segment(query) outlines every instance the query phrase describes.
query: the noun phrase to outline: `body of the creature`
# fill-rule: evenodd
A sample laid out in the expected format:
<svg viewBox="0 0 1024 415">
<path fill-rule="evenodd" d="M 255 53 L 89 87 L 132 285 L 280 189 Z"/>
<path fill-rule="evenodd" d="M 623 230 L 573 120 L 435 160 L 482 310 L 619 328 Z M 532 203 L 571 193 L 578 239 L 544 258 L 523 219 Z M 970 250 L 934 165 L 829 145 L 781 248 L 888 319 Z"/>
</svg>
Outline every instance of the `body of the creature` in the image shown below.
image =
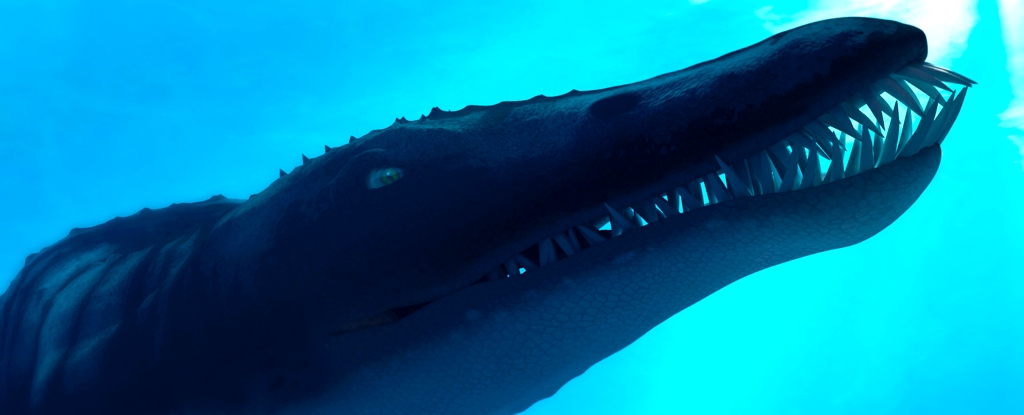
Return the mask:
<svg viewBox="0 0 1024 415">
<path fill-rule="evenodd" d="M 809 24 L 705 63 L 630 85 L 447 112 L 436 109 L 415 122 L 403 119 L 309 160 L 246 201 L 222 198 L 149 210 L 80 230 L 32 256 L 0 300 L 0 414 L 510 414 L 520 412 L 673 315 L 743 276 L 785 261 L 863 241 L 895 221 L 923 192 L 938 168 L 941 144 L 961 109 L 970 79 L 924 62 L 928 50 L 921 30 L 891 21 L 851 18 Z"/>
</svg>

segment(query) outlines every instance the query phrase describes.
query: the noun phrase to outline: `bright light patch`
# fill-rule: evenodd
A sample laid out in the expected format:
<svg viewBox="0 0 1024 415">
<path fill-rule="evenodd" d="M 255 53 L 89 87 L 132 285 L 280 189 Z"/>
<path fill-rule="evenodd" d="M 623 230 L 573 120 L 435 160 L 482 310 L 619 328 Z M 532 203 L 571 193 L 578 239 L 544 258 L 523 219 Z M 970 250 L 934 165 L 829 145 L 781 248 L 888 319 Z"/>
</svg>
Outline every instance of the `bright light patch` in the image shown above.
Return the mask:
<svg viewBox="0 0 1024 415">
<path fill-rule="evenodd" d="M 1024 0 L 999 0 L 999 12 L 1007 58 L 1007 69 L 1009 73 L 1011 89 L 1014 96 L 1007 109 L 1000 114 L 1001 127 L 1017 129 L 1020 134 L 1010 134 L 1009 139 L 1017 145 L 1024 160 L 1024 116 L 1024 25 L 1021 24 L 1021 20 L 1024 15 Z"/>
<path fill-rule="evenodd" d="M 911 0 L 895 2 L 890 0 L 813 0 L 807 9 L 791 14 L 786 14 L 776 11 L 773 6 L 766 6 L 756 11 L 757 16 L 765 21 L 764 25 L 771 33 L 776 33 L 809 23 L 830 18 L 855 16 L 880 18 L 894 20 L 915 26 L 923 30 L 927 35 L 929 47 L 928 61 L 941 66 L 949 67 L 951 60 L 960 56 L 966 48 L 968 36 L 977 23 L 977 0 L 947 0 L 940 3 L 926 0 Z M 1019 0 L 1008 0 L 1004 2 L 1019 2 Z"/>
</svg>

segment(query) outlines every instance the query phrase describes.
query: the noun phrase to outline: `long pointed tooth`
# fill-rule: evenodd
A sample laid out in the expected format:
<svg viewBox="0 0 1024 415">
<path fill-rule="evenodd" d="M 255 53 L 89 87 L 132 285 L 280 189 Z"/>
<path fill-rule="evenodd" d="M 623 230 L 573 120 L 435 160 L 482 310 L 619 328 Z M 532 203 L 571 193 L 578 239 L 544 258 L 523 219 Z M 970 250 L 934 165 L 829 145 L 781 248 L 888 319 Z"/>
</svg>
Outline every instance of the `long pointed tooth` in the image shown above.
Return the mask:
<svg viewBox="0 0 1024 415">
<path fill-rule="evenodd" d="M 887 131 L 885 140 L 883 146 L 882 154 L 879 161 L 878 165 L 886 164 L 895 160 L 900 139 L 900 120 L 898 107 L 897 105 L 890 123 L 890 127 Z"/>
<path fill-rule="evenodd" d="M 833 147 L 832 161 L 826 174 L 826 180 L 824 181 L 831 182 L 844 179 L 845 171 L 843 163 L 845 150 L 837 146 Z"/>
<path fill-rule="evenodd" d="M 620 230 L 630 230 L 635 227 L 633 223 L 619 212 L 612 208 L 606 203 L 604 203 L 604 207 L 605 207 L 609 214 L 610 219 L 613 226 L 613 235 L 616 235 L 615 228 L 617 225 Z"/>
<path fill-rule="evenodd" d="M 776 167 L 773 161 L 766 151 L 762 151 L 760 154 L 760 163 L 762 167 L 761 177 L 764 191 L 769 194 L 778 192 L 781 181 L 781 176 Z"/>
<path fill-rule="evenodd" d="M 578 252 L 582 250 L 580 243 L 577 237 L 576 232 L 573 228 L 570 228 L 565 231 L 565 233 L 568 237 L 570 244 L 574 250 Z"/>
<path fill-rule="evenodd" d="M 893 112 L 893 107 L 889 105 L 888 101 L 881 95 L 885 92 L 881 87 L 877 85 L 869 85 L 866 89 L 874 95 L 883 113 L 887 115 L 892 116 Z"/>
<path fill-rule="evenodd" d="M 558 232 L 553 238 L 552 238 L 562 251 L 566 253 L 567 257 L 573 255 L 579 248 L 575 248 L 567 236 L 567 232 Z M 567 231 L 572 234 L 572 230 Z"/>
<path fill-rule="evenodd" d="M 677 206 L 678 200 L 679 200 L 677 195 L 674 195 L 670 192 L 667 196 L 672 199 L 676 199 L 677 203 L 670 202 L 661 196 L 654 197 L 652 200 L 663 213 L 667 217 L 676 215 L 681 213 L 681 206 Z"/>
<path fill-rule="evenodd" d="M 904 116 L 903 123 L 903 127 L 900 136 L 900 141 L 899 145 L 897 149 L 897 157 L 903 154 L 912 132 L 913 132 L 911 111 L 907 111 Z"/>
<path fill-rule="evenodd" d="M 301 156 L 302 160 L 302 164 L 306 164 L 310 162 L 310 159 L 306 156 L 303 153 Z"/>
<path fill-rule="evenodd" d="M 812 139 L 809 133 L 802 129 L 801 131 L 793 134 L 787 137 L 794 145 L 808 149 L 813 152 L 817 152 L 823 155 L 827 158 L 828 156 L 825 151 L 817 140 Z"/>
<path fill-rule="evenodd" d="M 943 106 L 942 110 L 938 112 L 935 120 L 926 137 L 922 148 L 930 146 L 936 143 L 940 134 L 942 133 L 947 122 L 947 120 L 951 113 L 949 106 L 951 102 L 944 106 Z M 956 99 L 955 94 L 950 97 L 951 101 Z"/>
<path fill-rule="evenodd" d="M 706 176 L 704 181 L 710 198 L 713 193 L 718 202 L 727 201 L 732 199 L 732 197 L 728 192 L 724 184 L 721 180 L 717 173 L 713 173 Z"/>
<path fill-rule="evenodd" d="M 817 157 L 816 154 L 809 152 L 804 149 L 798 149 L 797 153 L 798 155 L 798 159 L 797 163 L 799 167 L 798 172 L 799 174 L 794 185 L 794 189 L 806 189 L 812 186 L 813 177 L 806 173 L 807 167 L 809 163 L 810 156 Z"/>
<path fill-rule="evenodd" d="M 919 64 L 913 64 L 912 66 L 928 73 L 941 81 L 946 82 L 954 83 L 966 86 L 971 86 L 978 83 L 964 76 L 945 68 L 939 67 L 926 62 L 923 62 Z"/>
<path fill-rule="evenodd" d="M 805 178 L 807 176 L 811 177 L 810 186 L 817 186 L 823 183 L 822 171 L 820 159 L 818 154 L 811 154 L 809 157 L 805 174 Z"/>
<path fill-rule="evenodd" d="M 876 83 L 876 85 L 905 105 L 911 110 L 920 115 L 924 112 L 919 103 L 915 97 L 896 81 L 890 77 L 884 77 Z"/>
<path fill-rule="evenodd" d="M 918 67 L 914 65 L 908 65 L 896 72 L 898 74 L 905 77 L 920 80 L 936 87 L 944 89 L 950 92 L 954 91 L 939 79 Z"/>
<path fill-rule="evenodd" d="M 944 140 L 948 135 L 951 128 L 958 116 L 962 106 L 968 88 L 964 87 L 960 92 L 955 99 L 951 99 L 951 102 L 946 111 L 952 111 L 946 121 L 945 125 L 936 142 L 936 144 L 941 145 Z"/>
<path fill-rule="evenodd" d="M 687 210 L 692 210 L 704 206 L 703 201 L 694 196 L 690 191 L 690 190 L 684 187 L 679 187 L 674 190 L 675 195 L 679 196 L 682 204 Z"/>
<path fill-rule="evenodd" d="M 871 137 L 871 131 L 865 131 L 866 137 L 867 138 L 863 143 L 861 148 L 860 165 L 858 168 L 858 172 L 864 172 L 873 168 L 875 160 L 874 155 L 874 143 Z"/>
<path fill-rule="evenodd" d="M 779 189 L 780 194 L 794 189 L 794 185 L 797 185 L 796 178 L 798 171 L 798 156 L 797 152 L 793 152 L 789 157 L 785 163 L 786 165 L 786 172 Z"/>
<path fill-rule="evenodd" d="M 915 78 L 902 78 L 901 81 L 904 81 L 912 85 L 917 89 L 928 95 L 930 99 L 938 101 L 941 103 L 945 103 L 945 100 L 939 92 L 935 87 L 925 82 L 919 80 Z"/>
<path fill-rule="evenodd" d="M 876 95 L 875 95 L 869 91 L 863 91 L 858 94 L 865 102 L 871 111 L 875 119 L 878 126 L 885 128 L 884 120 L 882 114 L 882 110 Z"/>
<path fill-rule="evenodd" d="M 936 109 L 938 105 L 937 101 L 931 100 L 920 122 L 904 150 L 904 152 L 901 152 L 900 156 L 910 156 L 915 154 L 923 148 L 925 139 L 934 121 Z"/>
<path fill-rule="evenodd" d="M 873 160 L 870 166 L 868 166 L 865 170 L 873 168 L 878 165 L 880 159 L 884 148 L 884 137 L 885 137 L 883 133 L 874 133 L 874 139 L 872 145 Z"/>
<path fill-rule="evenodd" d="M 844 140 L 838 139 L 834 133 L 823 123 L 819 120 L 814 120 L 807 125 L 807 130 L 820 139 L 826 139 L 834 145 L 837 145 L 844 150 L 846 149 Z"/>
<path fill-rule="evenodd" d="M 750 184 L 743 179 L 729 166 L 716 155 L 715 157 L 720 167 L 724 172 L 729 185 L 729 189 L 732 190 L 735 197 L 748 196 L 753 196 L 753 191 Z"/>
<path fill-rule="evenodd" d="M 853 137 L 858 140 L 862 140 L 863 138 L 854 127 L 849 118 L 841 108 L 833 108 L 821 117 L 819 119 L 823 121 L 827 124 Z"/>
<path fill-rule="evenodd" d="M 538 265 L 531 260 L 527 258 L 523 255 L 517 252 L 513 257 L 520 267 L 525 269 L 527 271 L 531 271 L 537 269 Z"/>
<path fill-rule="evenodd" d="M 877 133 L 881 133 L 881 131 L 877 125 L 872 121 L 862 112 L 858 109 L 847 103 L 840 104 L 847 116 L 853 119 L 862 125 Z"/>
<path fill-rule="evenodd" d="M 540 267 L 556 261 L 557 257 L 554 246 L 554 241 L 550 238 L 546 238 L 538 243 L 539 253 L 539 257 Z"/>
<path fill-rule="evenodd" d="M 636 227 L 641 227 L 647 224 L 645 220 L 631 207 L 627 207 L 627 208 L 623 210 L 623 216 L 630 220 L 632 224 Z"/>
<path fill-rule="evenodd" d="M 332 148 L 327 145 L 324 145 L 325 151 L 325 153 L 329 152 L 331 149 Z"/>
<path fill-rule="evenodd" d="M 861 159 L 863 151 L 863 145 L 861 141 L 855 141 L 851 150 L 849 158 L 847 161 L 845 172 L 846 177 L 850 177 L 859 173 L 860 171 Z"/>
<path fill-rule="evenodd" d="M 284 169 L 279 169 L 279 178 L 283 177 L 287 175 L 287 173 L 282 170 Z"/>
<path fill-rule="evenodd" d="M 508 275 L 511 277 L 520 275 L 520 267 L 517 263 L 515 257 L 513 257 L 506 260 L 503 265 L 505 266 Z"/>
<path fill-rule="evenodd" d="M 653 223 L 665 216 L 656 208 L 653 198 L 644 200 L 639 203 L 640 210 L 633 209 L 648 223 Z M 661 199 L 659 196 L 657 199 Z"/>
<path fill-rule="evenodd" d="M 590 225 L 584 224 L 576 227 L 576 228 L 587 242 L 592 246 L 593 246 L 605 241 L 606 239 L 599 231 L 595 229 Z"/>
</svg>

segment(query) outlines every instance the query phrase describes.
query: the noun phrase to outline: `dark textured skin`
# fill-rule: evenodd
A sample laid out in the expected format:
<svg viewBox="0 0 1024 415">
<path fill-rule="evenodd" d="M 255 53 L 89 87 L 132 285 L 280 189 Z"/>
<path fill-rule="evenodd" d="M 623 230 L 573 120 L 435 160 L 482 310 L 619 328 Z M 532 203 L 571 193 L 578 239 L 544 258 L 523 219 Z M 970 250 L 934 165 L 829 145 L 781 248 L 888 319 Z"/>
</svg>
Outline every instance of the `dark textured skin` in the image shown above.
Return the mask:
<svg viewBox="0 0 1024 415">
<path fill-rule="evenodd" d="M 803 191 L 727 202 L 655 223 L 519 278 L 472 284 L 498 263 L 544 237 L 602 214 L 604 201 L 618 208 L 716 170 L 715 153 L 730 163 L 771 145 L 871 82 L 926 55 L 925 35 L 914 27 L 876 19 L 839 19 L 798 28 L 718 59 L 635 84 L 451 112 L 433 110 L 430 117 L 376 131 L 304 164 L 246 202 L 221 198 L 141 213 L 73 233 L 29 259 L 0 301 L 0 414 L 335 414 L 508 414 L 523 410 L 673 314 L 743 276 L 786 260 L 859 242 L 894 221 L 922 192 L 939 164 L 937 147 L 851 179 Z M 425 301 L 431 304 L 394 323 L 338 334 L 339 326 Z M 406 177 L 382 189 L 365 187 L 370 169 L 402 167 Z"/>
</svg>

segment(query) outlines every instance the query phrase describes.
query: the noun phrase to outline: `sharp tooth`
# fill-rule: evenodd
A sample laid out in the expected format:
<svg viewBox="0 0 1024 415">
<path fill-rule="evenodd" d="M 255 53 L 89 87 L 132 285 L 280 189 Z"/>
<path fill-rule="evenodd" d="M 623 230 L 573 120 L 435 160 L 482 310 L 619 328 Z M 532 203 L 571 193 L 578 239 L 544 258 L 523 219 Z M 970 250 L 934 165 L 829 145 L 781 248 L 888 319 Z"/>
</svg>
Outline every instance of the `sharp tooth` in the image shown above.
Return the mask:
<svg viewBox="0 0 1024 415">
<path fill-rule="evenodd" d="M 844 179 L 845 170 L 844 169 L 843 162 L 845 150 L 840 148 L 838 146 L 833 148 L 832 161 L 826 174 L 826 182 L 832 182 Z"/>
<path fill-rule="evenodd" d="M 807 125 L 807 129 L 814 136 L 820 140 L 823 139 L 830 143 L 834 146 L 837 145 L 845 151 L 845 143 L 843 140 L 839 140 L 833 132 L 824 124 L 819 120 L 814 120 Z"/>
<path fill-rule="evenodd" d="M 663 212 L 665 216 L 673 216 L 681 213 L 681 207 L 678 196 L 670 192 L 665 197 L 661 196 L 655 197 L 652 199 L 659 209 Z M 667 197 L 674 200 L 674 202 L 670 202 L 664 198 Z"/>
<path fill-rule="evenodd" d="M 816 140 L 812 139 L 809 133 L 804 130 L 799 131 L 786 138 L 799 147 L 807 148 L 813 152 L 817 152 L 823 155 L 827 158 L 829 157 L 823 147 Z"/>
<path fill-rule="evenodd" d="M 327 145 L 324 145 L 325 151 L 325 153 L 329 152 L 331 149 L 332 148 Z"/>
<path fill-rule="evenodd" d="M 535 263 L 521 254 L 518 253 L 513 257 L 520 267 L 525 269 L 527 271 L 532 271 L 537 269 L 539 267 Z"/>
<path fill-rule="evenodd" d="M 874 139 L 872 145 L 873 160 L 871 166 L 868 166 L 865 170 L 874 168 L 878 163 L 881 158 L 882 151 L 884 148 L 884 133 L 874 133 Z"/>
<path fill-rule="evenodd" d="M 890 95 L 897 99 L 917 114 L 922 114 L 923 112 L 916 98 L 909 92 L 905 89 L 900 84 L 890 77 L 884 77 L 875 84 Z"/>
<path fill-rule="evenodd" d="M 796 177 L 798 173 L 798 162 L 797 164 L 798 155 L 796 152 L 792 152 L 784 165 L 786 165 L 786 172 L 779 189 L 780 194 L 786 192 L 793 190 L 795 185 L 799 185 L 796 182 Z"/>
<path fill-rule="evenodd" d="M 934 121 L 936 110 L 938 105 L 937 101 L 931 100 L 922 118 L 904 150 L 899 156 L 910 156 L 915 154 L 923 148 L 925 139 Z"/>
<path fill-rule="evenodd" d="M 662 213 L 655 207 L 655 203 L 653 199 L 645 199 L 639 203 L 639 209 L 634 209 L 635 213 L 639 215 L 642 219 L 648 223 L 654 223 L 663 217 Z"/>
<path fill-rule="evenodd" d="M 936 143 L 946 124 L 948 118 L 951 113 L 949 106 L 952 102 L 951 102 L 944 106 L 943 106 L 942 110 L 938 112 L 936 118 L 926 136 L 922 148 L 930 146 Z M 956 98 L 955 93 L 950 99 L 951 101 Z"/>
<path fill-rule="evenodd" d="M 718 202 L 727 201 L 732 199 L 720 177 L 716 172 L 711 174 L 707 175 L 704 181 L 707 188 L 708 188 L 709 200 L 713 194 L 716 198 Z"/>
<path fill-rule="evenodd" d="M 761 176 L 762 182 L 762 189 L 764 192 L 769 194 L 778 192 L 779 187 L 781 183 L 781 176 L 771 158 L 765 150 L 760 153 L 760 163 L 762 167 Z"/>
<path fill-rule="evenodd" d="M 923 62 L 919 64 L 913 64 L 912 66 L 921 70 L 944 82 L 954 83 L 966 86 L 970 86 L 978 83 L 948 69 L 936 66 L 926 62 Z"/>
<path fill-rule="evenodd" d="M 287 175 L 288 174 L 284 172 L 283 169 L 279 169 L 279 178 Z"/>
<path fill-rule="evenodd" d="M 860 172 L 861 158 L 863 151 L 863 146 L 861 141 L 855 141 L 851 150 L 849 158 L 846 165 L 846 177 L 850 177 L 859 173 Z"/>
<path fill-rule="evenodd" d="M 593 246 L 605 241 L 606 239 L 599 231 L 595 229 L 590 225 L 584 224 L 576 227 L 587 242 L 592 246 Z"/>
<path fill-rule="evenodd" d="M 613 209 L 605 202 L 604 206 L 608 212 L 612 225 L 612 233 L 614 237 L 625 230 L 630 230 L 635 227 L 633 223 L 619 212 Z M 616 228 L 620 231 L 616 232 Z"/>
<path fill-rule="evenodd" d="M 936 142 L 936 143 L 941 145 L 948 134 L 951 128 L 958 116 L 964 101 L 964 98 L 967 92 L 967 88 L 963 88 L 955 99 L 951 99 L 950 104 L 946 110 L 948 111 L 952 111 L 946 121 L 945 125 Z"/>
<path fill-rule="evenodd" d="M 848 116 L 856 121 L 860 124 L 868 128 L 877 133 L 881 133 L 881 130 L 862 112 L 858 109 L 847 103 L 843 103 L 841 106 L 843 110 Z"/>
<path fill-rule="evenodd" d="M 831 126 L 853 137 L 858 140 L 863 140 L 862 136 L 858 134 L 856 130 L 851 123 L 849 118 L 842 109 L 835 108 L 830 110 L 819 119 Z"/>
<path fill-rule="evenodd" d="M 628 207 L 623 211 L 623 215 L 631 221 L 635 227 L 641 227 L 646 225 L 647 223 L 632 207 Z"/>
<path fill-rule="evenodd" d="M 507 271 L 507 274 L 511 277 L 520 275 L 520 268 L 514 257 L 508 259 L 503 263 Z"/>
<path fill-rule="evenodd" d="M 953 90 L 946 85 L 939 79 L 918 67 L 913 65 L 909 65 L 896 72 L 896 73 L 909 79 L 916 79 L 927 83 L 933 86 L 941 88 L 953 93 Z"/>
<path fill-rule="evenodd" d="M 858 169 L 859 172 L 864 172 L 872 169 L 875 161 L 873 141 L 871 137 L 871 131 L 865 131 L 865 138 L 867 138 L 862 144 L 860 160 L 860 165 Z"/>
<path fill-rule="evenodd" d="M 753 191 L 750 184 L 744 180 L 729 166 L 725 163 L 716 155 L 715 158 L 721 168 L 725 174 L 729 185 L 729 189 L 733 191 L 733 195 L 737 197 L 746 196 L 753 196 Z"/>
<path fill-rule="evenodd" d="M 539 257 L 540 267 L 556 261 L 557 257 L 554 247 L 554 243 L 552 238 L 546 238 L 538 243 L 539 253 Z"/>
<path fill-rule="evenodd" d="M 687 210 L 692 210 L 704 206 L 703 201 L 694 196 L 687 188 L 683 187 L 678 188 L 674 189 L 674 194 L 679 197 L 682 204 Z"/>
<path fill-rule="evenodd" d="M 918 80 L 914 78 L 902 78 L 901 81 L 905 81 L 924 93 L 929 96 L 929 98 L 940 102 L 941 103 L 945 103 L 945 100 L 939 92 L 935 87 L 925 82 Z"/>
<path fill-rule="evenodd" d="M 809 182 L 809 187 L 817 186 L 823 183 L 819 154 L 813 153 L 809 155 L 806 165 L 805 163 L 806 169 L 804 173 L 805 177 L 805 181 Z M 811 180 L 807 181 L 808 176 Z"/>
<path fill-rule="evenodd" d="M 303 154 L 301 154 L 302 162 L 302 164 L 306 164 L 310 162 L 310 159 L 306 156 Z"/>
<path fill-rule="evenodd" d="M 899 145 L 897 149 L 897 158 L 902 154 L 913 131 L 911 111 L 907 111 L 902 122 L 903 122 L 903 127 L 900 136 L 900 141 Z"/>
<path fill-rule="evenodd" d="M 812 177 L 806 173 L 807 167 L 809 163 L 809 158 L 808 152 L 803 149 L 799 149 L 798 153 L 798 160 L 797 162 L 799 167 L 798 172 L 799 174 L 795 182 L 799 184 L 797 189 L 804 189 L 812 187 Z M 810 153 L 810 156 L 818 157 L 814 153 Z"/>
<path fill-rule="evenodd" d="M 581 246 L 576 235 L 576 233 L 572 228 L 568 228 L 565 233 L 568 237 L 571 247 L 577 252 L 582 250 Z"/>
<path fill-rule="evenodd" d="M 552 238 L 562 251 L 566 253 L 567 257 L 573 255 L 577 250 L 568 238 L 566 232 L 560 232 Z M 572 234 L 572 230 L 569 230 L 568 233 Z"/>
<path fill-rule="evenodd" d="M 875 101 L 880 105 L 880 109 L 887 115 L 892 116 L 893 112 L 893 108 L 883 96 L 884 90 L 877 85 L 869 85 L 867 88 L 868 92 L 872 93 L 875 97 Z"/>
<path fill-rule="evenodd" d="M 863 91 L 858 94 L 865 102 L 871 111 L 877 123 L 881 128 L 885 128 L 885 126 L 882 114 L 882 110 L 876 95 L 868 91 Z"/>
<path fill-rule="evenodd" d="M 887 131 L 878 165 L 886 164 L 895 160 L 900 139 L 900 119 L 897 105 L 890 123 L 890 127 Z"/>
</svg>

